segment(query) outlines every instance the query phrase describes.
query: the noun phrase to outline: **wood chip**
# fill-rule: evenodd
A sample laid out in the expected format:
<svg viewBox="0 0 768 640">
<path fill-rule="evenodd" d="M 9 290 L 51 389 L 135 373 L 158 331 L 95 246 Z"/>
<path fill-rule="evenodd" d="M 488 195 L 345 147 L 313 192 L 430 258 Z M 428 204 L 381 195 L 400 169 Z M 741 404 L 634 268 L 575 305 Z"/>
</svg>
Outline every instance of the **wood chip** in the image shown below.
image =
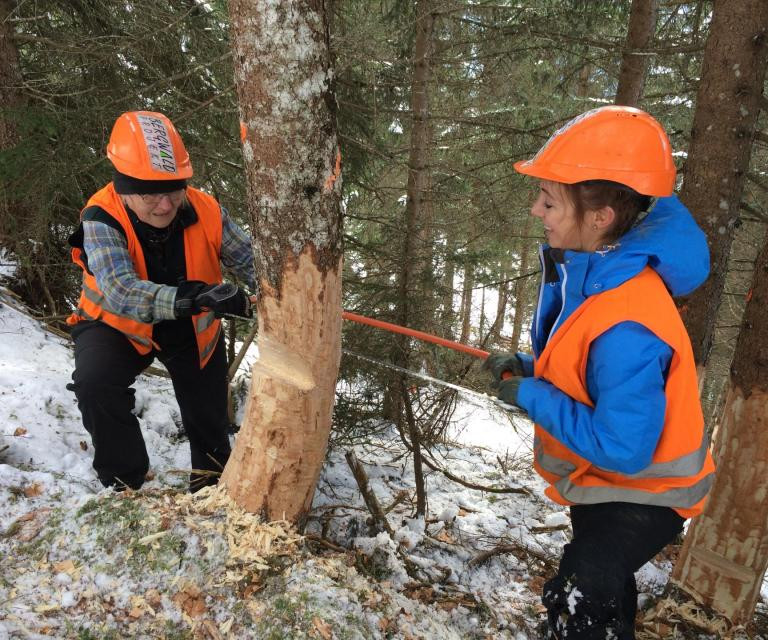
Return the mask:
<svg viewBox="0 0 768 640">
<path fill-rule="evenodd" d="M 43 490 L 42 486 L 38 483 L 33 483 L 33 484 L 25 486 L 23 490 L 24 495 L 28 498 L 36 497 L 42 494 Z"/>
<path fill-rule="evenodd" d="M 76 568 L 72 560 L 65 560 L 58 563 L 53 564 L 53 570 L 57 573 L 63 573 L 72 574 L 76 572 Z"/>
<path fill-rule="evenodd" d="M 191 582 L 184 589 L 178 592 L 172 599 L 182 610 L 186 614 L 191 618 L 200 618 L 206 611 L 205 600 L 199 588 Z"/>
<path fill-rule="evenodd" d="M 325 640 L 330 640 L 332 637 L 332 629 L 330 625 L 318 616 L 315 616 L 313 619 L 314 630 Z"/>
<path fill-rule="evenodd" d="M 137 542 L 142 545 L 146 545 L 159 539 L 163 537 L 168 534 L 168 530 L 162 531 L 142 537 Z"/>
</svg>

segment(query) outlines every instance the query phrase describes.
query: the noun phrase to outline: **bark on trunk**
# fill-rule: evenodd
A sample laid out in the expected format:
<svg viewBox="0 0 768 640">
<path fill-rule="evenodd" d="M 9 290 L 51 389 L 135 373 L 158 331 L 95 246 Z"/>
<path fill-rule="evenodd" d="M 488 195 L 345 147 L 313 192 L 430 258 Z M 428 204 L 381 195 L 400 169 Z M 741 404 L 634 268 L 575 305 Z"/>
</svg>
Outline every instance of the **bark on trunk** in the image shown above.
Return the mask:
<svg viewBox="0 0 768 640">
<path fill-rule="evenodd" d="M 0 110 L 0 150 L 6 150 L 15 146 L 19 141 L 17 130 L 10 118 L 23 106 L 23 98 L 20 90 L 22 78 L 19 66 L 18 52 L 12 38 L 13 34 L 12 25 L 9 18 L 15 4 L 14 0 L 0 0 Z M 0 240 L 9 248 L 14 248 L 12 235 L 16 228 L 17 209 L 20 203 L 13 201 L 14 190 L 9 188 L 8 181 L 4 179 L 0 181 Z"/>
<path fill-rule="evenodd" d="M 440 328 L 439 334 L 453 341 L 454 335 L 453 328 L 456 315 L 454 309 L 454 298 L 455 260 L 455 242 L 452 236 L 453 232 L 451 229 L 446 241 L 446 254 L 442 284 Z"/>
<path fill-rule="evenodd" d="M 766 256 L 764 251 L 755 273 L 755 285 L 734 359 L 733 384 L 727 395 L 727 405 L 713 450 L 719 470 L 704 513 L 692 522 L 671 580 L 738 624 L 747 622 L 751 616 L 768 559 L 765 493 L 768 443 L 765 367 L 767 337 L 758 330 L 766 301 Z M 762 92 L 768 58 L 768 2 L 753 0 L 738 3 L 715 0 L 710 33 L 706 46 L 682 197 L 707 233 L 711 252 L 712 276 L 688 301 L 686 319 L 698 363 L 705 363 L 711 351 L 715 310 L 721 298 L 734 227 L 739 217 L 740 204 Z"/>
<path fill-rule="evenodd" d="M 253 3 L 246 0 L 229 0 L 235 57 L 235 74 L 242 119 L 248 129 L 243 146 L 258 280 L 261 288 L 258 306 L 260 358 L 255 365 L 243 423 L 221 481 L 230 495 L 249 512 L 263 512 L 267 518 L 301 522 L 311 503 L 327 446 L 340 354 L 341 308 L 341 256 L 340 159 L 337 148 L 334 98 L 331 83 L 327 22 L 323 4 L 307 0 L 289 0 L 279 3 Z"/>
<path fill-rule="evenodd" d="M 500 335 L 503 328 L 507 305 L 510 293 L 510 283 L 507 281 L 508 273 L 505 269 L 500 272 L 502 282 L 499 286 L 495 317 L 488 331 L 488 335 L 485 341 L 486 346 L 489 347 L 499 342 Z"/>
<path fill-rule="evenodd" d="M 520 267 L 517 280 L 514 285 L 514 299 L 515 308 L 513 322 L 513 331 L 510 342 L 513 352 L 520 350 L 520 342 L 529 301 L 531 286 L 528 278 L 523 276 L 528 273 L 535 258 L 534 254 L 535 250 L 529 239 L 533 224 L 533 217 L 527 215 L 520 243 Z"/>
<path fill-rule="evenodd" d="M 402 326 L 417 326 L 429 330 L 422 318 L 417 318 L 411 303 L 416 287 L 418 278 L 424 271 L 424 248 L 420 241 L 424 235 L 421 217 L 424 211 L 426 189 L 429 183 L 428 168 L 430 128 L 429 121 L 429 85 L 431 74 L 432 35 L 434 20 L 430 0 L 422 1 L 416 0 L 415 7 L 417 15 L 416 36 L 414 44 L 411 95 L 412 116 L 406 190 L 406 203 L 402 228 L 403 233 L 397 282 L 397 301 L 396 322 Z M 390 378 L 384 402 L 386 419 L 400 419 L 403 400 L 400 391 L 403 385 L 402 374 L 395 374 Z M 411 352 L 411 340 L 406 336 L 398 335 L 393 338 L 390 360 L 402 368 L 409 368 Z"/>
<path fill-rule="evenodd" d="M 738 625 L 744 625 L 751 619 L 768 563 L 768 504 L 765 497 L 768 492 L 768 334 L 765 330 L 764 316 L 768 300 L 768 242 L 756 264 L 754 282 L 737 345 L 728 397 L 714 447 L 718 467 L 715 482 L 705 512 L 692 522 L 672 578 L 673 582 Z"/>
<path fill-rule="evenodd" d="M 471 321 L 472 303 L 474 284 L 475 280 L 474 265 L 466 264 L 464 268 L 464 276 L 462 292 L 461 311 L 461 331 L 459 341 L 463 344 L 468 344 L 471 330 Z"/>
<path fill-rule="evenodd" d="M 705 363 L 711 350 L 714 327 L 714 314 L 722 294 L 727 260 L 740 210 L 744 178 L 748 167 L 757 116 L 759 111 L 768 60 L 768 4 L 763 0 L 747 0 L 740 2 L 715 0 L 709 36 L 706 44 L 684 181 L 680 196 L 707 234 L 711 256 L 711 277 L 687 301 L 685 319 L 691 338 L 697 362 Z"/>
<path fill-rule="evenodd" d="M 648 67 L 649 57 L 643 50 L 648 48 L 654 36 L 657 12 L 657 0 L 633 0 L 632 5 L 625 48 L 622 59 L 615 103 L 618 105 L 637 106 L 642 96 Z"/>
<path fill-rule="evenodd" d="M 428 169 L 429 147 L 429 85 L 431 74 L 432 35 L 434 20 L 429 0 L 415 2 L 418 19 L 413 58 L 413 70 L 411 104 L 412 116 L 405 213 L 403 224 L 403 242 L 401 256 L 401 267 L 398 279 L 398 323 L 407 327 L 412 321 L 410 300 L 416 275 L 423 270 L 424 257 L 418 240 L 423 237 L 422 216 L 424 212 L 426 192 L 429 180 Z M 395 340 L 396 346 L 396 363 L 407 367 L 408 337 L 398 335 Z"/>
<path fill-rule="evenodd" d="M 12 111 L 19 108 L 22 104 L 23 99 L 20 92 L 21 78 L 19 67 L 18 52 L 12 39 L 12 27 L 8 19 L 15 4 L 14 0 L 0 0 L 0 105 L 2 109 Z M 8 119 L 0 115 L 0 149 L 6 149 L 14 145 L 18 142 L 17 132 Z"/>
</svg>

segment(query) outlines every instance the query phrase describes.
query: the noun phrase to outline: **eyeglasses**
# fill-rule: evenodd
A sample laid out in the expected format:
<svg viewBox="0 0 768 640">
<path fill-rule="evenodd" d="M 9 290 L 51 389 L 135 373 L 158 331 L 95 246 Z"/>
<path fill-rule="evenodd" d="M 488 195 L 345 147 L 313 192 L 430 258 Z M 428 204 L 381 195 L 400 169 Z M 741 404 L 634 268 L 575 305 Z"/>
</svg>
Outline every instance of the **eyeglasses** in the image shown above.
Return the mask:
<svg viewBox="0 0 768 640">
<path fill-rule="evenodd" d="M 171 191 L 173 192 L 150 194 L 138 194 L 144 203 L 151 206 L 155 206 L 159 204 L 164 197 L 166 197 L 175 205 L 181 203 L 185 194 L 185 189 Z"/>
</svg>

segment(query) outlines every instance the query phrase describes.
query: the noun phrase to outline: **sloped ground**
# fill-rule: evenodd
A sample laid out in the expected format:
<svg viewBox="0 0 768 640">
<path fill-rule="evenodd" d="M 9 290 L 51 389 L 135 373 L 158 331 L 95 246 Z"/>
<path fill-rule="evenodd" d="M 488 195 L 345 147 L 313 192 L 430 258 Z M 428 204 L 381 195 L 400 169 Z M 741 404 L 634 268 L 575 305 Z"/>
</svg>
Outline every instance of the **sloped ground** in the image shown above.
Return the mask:
<svg viewBox="0 0 768 640">
<path fill-rule="evenodd" d="M 518 640 L 536 637 L 541 615 L 538 593 L 568 537 L 568 513 L 543 497 L 541 484 L 530 468 L 530 424 L 476 398 L 465 398 L 455 414 L 454 444 L 433 452 L 437 465 L 476 485 L 523 488 L 527 493 L 498 493 L 471 489 L 433 470 L 427 475 L 428 520 L 412 519 L 414 486 L 411 462 L 396 434 L 385 429 L 355 450 L 387 515 L 393 536 L 376 531 L 341 450 L 330 451 L 303 537 L 284 523 L 265 524 L 243 512 L 218 490 L 204 490 L 192 496 L 185 492 L 188 456 L 170 383 L 166 378 L 141 376 L 136 385 L 137 411 L 147 442 L 154 478 L 139 493 L 103 491 L 91 471 L 91 442 L 82 427 L 73 395 L 66 390 L 73 360 L 66 340 L 49 333 L 22 311 L 17 301 L 0 290 L 0 640 L 7 638 L 214 638 L 507 638 Z M 642 568 L 639 577 L 645 600 L 663 589 L 671 563 L 666 559 Z"/>
</svg>

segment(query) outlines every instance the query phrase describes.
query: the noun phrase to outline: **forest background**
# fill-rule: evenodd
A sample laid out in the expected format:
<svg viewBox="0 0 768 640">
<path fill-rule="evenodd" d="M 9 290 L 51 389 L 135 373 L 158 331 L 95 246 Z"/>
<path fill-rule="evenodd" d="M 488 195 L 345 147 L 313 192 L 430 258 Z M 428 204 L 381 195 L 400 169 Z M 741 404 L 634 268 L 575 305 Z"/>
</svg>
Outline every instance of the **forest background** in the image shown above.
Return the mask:
<svg viewBox="0 0 768 640">
<path fill-rule="evenodd" d="M 330 4 L 329 15 L 343 168 L 345 253 L 344 290 L 346 309 L 489 349 L 523 350 L 537 285 L 539 230 L 530 219 L 531 183 L 513 172 L 512 162 L 532 156 L 555 128 L 584 110 L 615 102 L 632 3 L 565 0 L 517 3 L 489 2 L 432 2 L 426 77 L 417 78 L 414 61 L 420 4 L 405 0 L 371 1 L 340 0 Z M 195 170 L 194 184 L 216 196 L 245 227 L 249 226 L 227 10 L 225 2 L 88 0 L 42 2 L 1 0 L 0 17 L 4 48 L 0 71 L 3 111 L 0 130 L 0 242 L 20 263 L 15 289 L 43 316 L 58 318 L 72 308 L 80 278 L 69 262 L 67 240 L 88 197 L 112 177 L 104 151 L 113 121 L 123 111 L 141 109 L 164 111 L 176 123 L 190 151 Z M 636 103 L 666 126 L 683 176 L 712 2 L 641 3 L 655 7 L 655 27 L 641 52 L 643 92 Z M 715 349 L 709 402 L 715 407 L 730 362 L 756 251 L 761 246 L 765 223 L 765 135 L 756 139 L 738 218 L 733 274 L 738 282 L 729 285 Z M 347 326 L 348 348 L 404 365 L 414 356 L 385 334 Z M 419 348 L 418 357 L 440 378 L 454 380 L 465 375 L 468 361 L 443 350 Z M 406 206 L 409 170 L 416 158 L 420 197 L 417 208 Z M 426 110 L 414 111 L 411 104 L 414 82 L 426 87 Z M 345 358 L 344 376 L 370 365 Z"/>
<path fill-rule="evenodd" d="M 523 350 L 538 284 L 536 248 L 542 237 L 528 214 L 532 185 L 514 173 L 512 162 L 533 155 L 555 128 L 587 109 L 616 102 L 628 58 L 641 63 L 635 70 L 635 91 L 618 97 L 651 113 L 669 132 L 682 182 L 682 196 L 710 236 L 715 277 L 723 286 L 679 305 L 693 324 L 694 345 L 703 373 L 703 398 L 711 429 L 723 412 L 740 332 L 757 324 L 742 317 L 749 302 L 757 309 L 765 284 L 766 160 L 764 3 L 759 0 L 618 2 L 574 0 L 490 2 L 338 0 L 327 5 L 343 172 L 345 309 L 405 325 L 488 350 Z M 113 121 L 124 110 L 160 110 L 173 119 L 188 147 L 195 170 L 194 184 L 216 196 L 245 227 L 250 227 L 226 2 L 90 0 L 0 0 L 0 244 L 18 267 L 13 288 L 48 322 L 61 322 L 75 301 L 80 281 L 69 260 L 67 239 L 87 198 L 110 179 L 111 169 L 103 154 Z M 344 357 L 335 414 L 336 438 L 363 439 L 368 417 L 381 416 L 406 424 L 398 381 L 365 359 Z M 479 389 L 486 386 L 471 358 L 349 325 L 344 336 L 345 350 Z M 754 44 L 762 74 L 731 66 L 703 65 L 714 11 L 727 5 L 733 21 L 763 34 Z M 455 394 L 420 394 L 415 418 L 427 443 L 439 439 L 454 406 Z M 735 89 L 755 93 L 754 107 L 728 121 L 735 98 L 717 88 L 743 73 L 760 86 Z M 726 148 L 712 131 L 738 130 L 742 166 L 718 164 L 716 151 Z M 748 394 L 766 365 L 764 331 L 750 342 L 755 361 L 746 374 Z M 632 45 L 631 17 L 649 9 L 651 28 Z M 716 195 L 718 170 L 736 178 L 725 198 Z M 694 125 L 698 106 L 720 99 L 723 109 L 698 112 L 711 119 Z M 237 338 L 249 332 L 249 326 L 230 324 L 230 358 Z M 724 40 L 717 44 L 724 55 L 733 44 Z"/>
</svg>

